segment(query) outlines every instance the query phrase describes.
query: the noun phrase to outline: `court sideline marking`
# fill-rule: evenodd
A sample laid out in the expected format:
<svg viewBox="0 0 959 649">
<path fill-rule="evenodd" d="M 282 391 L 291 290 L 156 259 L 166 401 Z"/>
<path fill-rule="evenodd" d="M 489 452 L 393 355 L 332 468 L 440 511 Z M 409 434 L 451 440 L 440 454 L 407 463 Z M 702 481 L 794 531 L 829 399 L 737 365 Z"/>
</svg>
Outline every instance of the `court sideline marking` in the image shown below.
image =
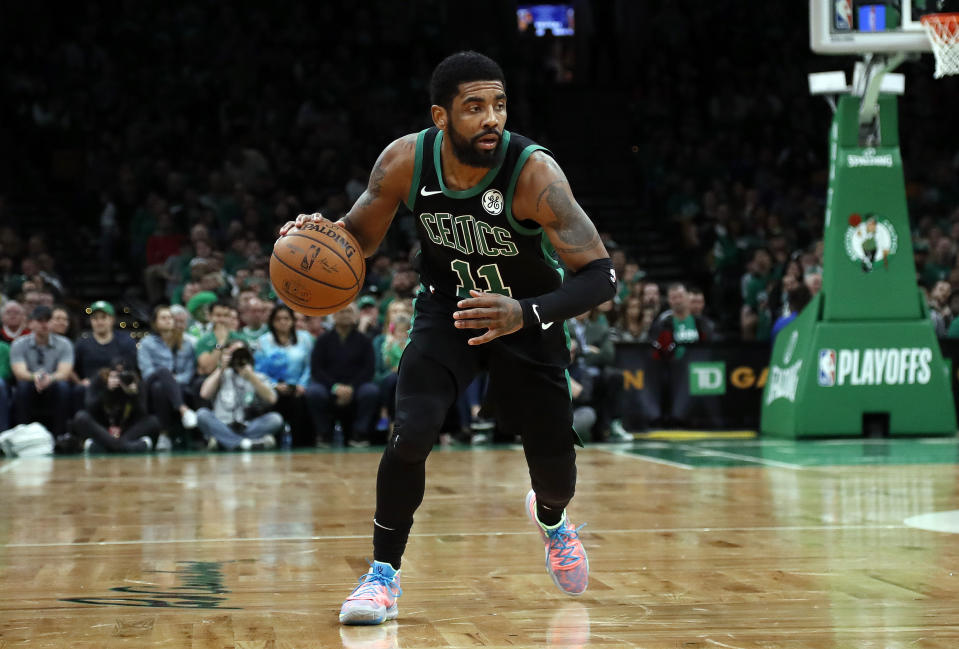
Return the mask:
<svg viewBox="0 0 959 649">
<path fill-rule="evenodd" d="M 799 471 L 808 471 L 810 467 L 763 458 L 709 449 L 697 445 L 677 444 L 675 447 L 684 451 L 687 456 L 697 455 L 730 459 L 771 467 L 782 468 Z M 715 467 L 697 467 L 693 465 L 648 455 L 642 453 L 642 446 L 636 447 L 628 447 L 636 450 L 630 451 L 624 444 L 624 448 L 614 449 L 600 449 L 606 452 L 619 456 L 635 458 L 680 469 L 691 470 L 698 468 L 717 468 Z"/>
<path fill-rule="evenodd" d="M 351 540 L 369 540 L 369 534 L 350 535 L 296 536 L 192 539 L 140 540 L 36 543 L 17 543 L 0 545 L 7 549 L 20 548 L 112 546 L 135 545 L 210 543 L 290 542 Z M 785 531 L 789 532 L 816 531 L 881 530 L 904 529 L 908 526 L 902 524 L 878 524 L 870 525 L 773 526 L 735 527 L 657 528 L 623 529 L 592 529 L 591 532 L 598 534 L 651 534 L 674 533 L 715 533 Z M 428 538 L 464 536 L 474 537 L 525 536 L 531 534 L 527 530 L 513 531 L 461 532 L 453 531 L 430 533 L 411 534 L 411 538 L 418 537 Z"/>
</svg>

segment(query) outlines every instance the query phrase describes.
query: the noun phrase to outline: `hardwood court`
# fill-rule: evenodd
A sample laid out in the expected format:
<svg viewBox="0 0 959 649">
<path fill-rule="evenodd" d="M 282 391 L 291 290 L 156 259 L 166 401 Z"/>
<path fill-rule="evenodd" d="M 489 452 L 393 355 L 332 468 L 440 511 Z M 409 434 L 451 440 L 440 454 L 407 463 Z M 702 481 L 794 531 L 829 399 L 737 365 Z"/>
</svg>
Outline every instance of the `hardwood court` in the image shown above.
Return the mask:
<svg viewBox="0 0 959 649">
<path fill-rule="evenodd" d="M 955 534 L 923 530 L 905 523 L 959 530 L 951 515 L 914 517 L 959 509 L 955 439 L 899 442 L 784 443 L 749 440 L 684 442 L 642 441 L 630 447 L 592 447 L 579 453 L 579 492 L 570 510 L 590 553 L 591 583 L 586 595 L 575 599 L 560 594 L 544 571 L 542 546 L 522 510 L 528 479 L 522 453 L 517 449 L 439 450 L 430 458 L 427 491 L 406 556 L 399 620 L 380 627 L 339 627 L 337 610 L 369 558 L 377 452 L 228 454 L 0 460 L 0 648 L 217 648 L 540 647 L 747 648 L 955 648 L 959 639 L 959 545 Z"/>
</svg>

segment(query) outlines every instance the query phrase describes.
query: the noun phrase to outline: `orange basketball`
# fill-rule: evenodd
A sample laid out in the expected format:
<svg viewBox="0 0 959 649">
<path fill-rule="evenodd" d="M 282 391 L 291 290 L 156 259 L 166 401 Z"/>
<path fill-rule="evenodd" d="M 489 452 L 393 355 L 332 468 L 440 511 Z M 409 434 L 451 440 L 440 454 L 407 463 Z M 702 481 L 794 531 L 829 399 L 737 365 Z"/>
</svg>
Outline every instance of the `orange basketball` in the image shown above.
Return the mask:
<svg viewBox="0 0 959 649">
<path fill-rule="evenodd" d="M 338 311 L 351 302 L 363 286 L 365 275 L 365 263 L 361 246 L 346 229 L 329 223 L 309 223 L 300 228 L 294 228 L 285 236 L 276 241 L 270 263 L 270 278 L 277 295 L 286 304 L 296 311 L 308 315 L 325 315 Z"/>
</svg>

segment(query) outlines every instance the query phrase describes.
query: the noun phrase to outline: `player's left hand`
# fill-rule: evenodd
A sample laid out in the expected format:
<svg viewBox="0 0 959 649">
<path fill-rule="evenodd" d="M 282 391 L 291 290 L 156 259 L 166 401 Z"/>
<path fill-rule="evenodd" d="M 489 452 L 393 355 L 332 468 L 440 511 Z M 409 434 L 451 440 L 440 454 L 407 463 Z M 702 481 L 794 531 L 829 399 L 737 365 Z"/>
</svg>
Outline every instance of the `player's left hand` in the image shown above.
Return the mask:
<svg viewBox="0 0 959 649">
<path fill-rule="evenodd" d="M 481 335 L 468 340 L 469 345 L 479 345 L 490 341 L 498 337 L 512 333 L 522 328 L 523 324 L 523 318 L 522 307 L 518 301 L 507 296 L 475 290 L 470 290 L 471 298 L 460 300 L 457 304 L 459 311 L 455 311 L 453 315 L 456 327 L 462 329 L 478 329 L 485 328 L 489 330 Z"/>
</svg>

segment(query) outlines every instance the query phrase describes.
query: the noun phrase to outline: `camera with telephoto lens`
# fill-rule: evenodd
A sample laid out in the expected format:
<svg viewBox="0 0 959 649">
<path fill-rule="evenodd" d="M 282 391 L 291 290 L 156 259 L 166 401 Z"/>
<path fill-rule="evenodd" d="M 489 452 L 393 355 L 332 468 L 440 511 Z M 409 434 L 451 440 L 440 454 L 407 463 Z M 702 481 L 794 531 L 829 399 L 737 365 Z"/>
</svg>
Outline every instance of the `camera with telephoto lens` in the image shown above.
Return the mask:
<svg viewBox="0 0 959 649">
<path fill-rule="evenodd" d="M 239 371 L 246 365 L 253 365 L 253 357 L 249 349 L 245 347 L 240 347 L 233 351 L 230 361 L 230 367 L 235 371 Z"/>
<path fill-rule="evenodd" d="M 128 370 L 123 370 L 118 373 L 118 378 L 121 384 L 128 387 L 135 384 L 137 378 L 135 372 Z"/>
</svg>

